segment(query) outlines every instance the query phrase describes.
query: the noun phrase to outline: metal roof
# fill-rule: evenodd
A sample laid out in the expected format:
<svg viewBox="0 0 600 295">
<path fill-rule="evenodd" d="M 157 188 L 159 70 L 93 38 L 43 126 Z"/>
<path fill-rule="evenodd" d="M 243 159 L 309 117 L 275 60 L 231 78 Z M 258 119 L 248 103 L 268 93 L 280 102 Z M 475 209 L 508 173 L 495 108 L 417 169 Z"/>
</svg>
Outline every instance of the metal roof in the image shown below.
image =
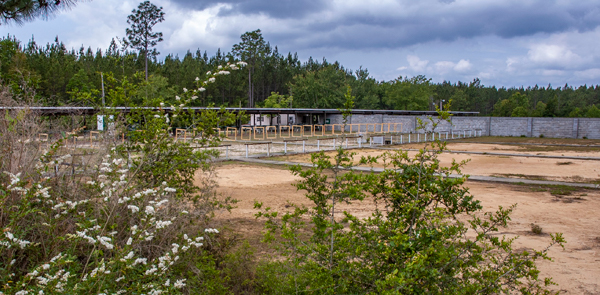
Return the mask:
<svg viewBox="0 0 600 295">
<path fill-rule="evenodd" d="M 81 115 L 90 115 L 102 112 L 102 108 L 86 107 L 0 107 L 0 110 L 28 110 L 34 113 L 45 116 Z M 224 108 L 225 110 L 236 113 L 243 111 L 247 114 L 341 114 L 341 111 L 337 109 L 322 109 L 300 108 Z M 391 115 L 429 115 L 434 116 L 439 114 L 435 111 L 419 111 L 397 110 L 375 110 L 353 109 L 351 114 L 370 115 L 380 114 Z M 163 110 L 167 112 L 172 112 L 171 107 L 107 107 L 106 110 L 110 111 L 114 111 L 127 113 L 134 109 Z M 477 116 L 480 112 L 457 112 L 451 111 L 450 113 L 455 116 Z M 190 109 L 196 112 L 200 112 L 207 109 L 219 110 L 222 108 L 187 107 L 183 109 Z"/>
</svg>

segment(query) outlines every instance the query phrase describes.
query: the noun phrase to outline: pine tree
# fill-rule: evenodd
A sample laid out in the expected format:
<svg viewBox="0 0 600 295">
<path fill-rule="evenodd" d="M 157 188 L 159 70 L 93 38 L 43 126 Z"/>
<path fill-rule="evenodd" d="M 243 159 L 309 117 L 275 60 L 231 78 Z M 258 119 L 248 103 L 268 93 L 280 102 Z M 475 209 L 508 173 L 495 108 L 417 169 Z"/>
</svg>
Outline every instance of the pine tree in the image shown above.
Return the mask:
<svg viewBox="0 0 600 295">
<path fill-rule="evenodd" d="M 148 1 L 141 2 L 137 9 L 132 10 L 132 14 L 128 16 L 127 23 L 132 27 L 125 30 L 128 38 L 128 45 L 138 50 L 144 56 L 145 62 L 145 78 L 148 82 L 148 55 L 155 56 L 159 54 L 155 49 L 149 50 L 163 40 L 163 34 L 160 32 L 153 33 L 153 27 L 164 20 L 164 12 L 162 12 L 162 7 L 158 7 Z"/>
</svg>

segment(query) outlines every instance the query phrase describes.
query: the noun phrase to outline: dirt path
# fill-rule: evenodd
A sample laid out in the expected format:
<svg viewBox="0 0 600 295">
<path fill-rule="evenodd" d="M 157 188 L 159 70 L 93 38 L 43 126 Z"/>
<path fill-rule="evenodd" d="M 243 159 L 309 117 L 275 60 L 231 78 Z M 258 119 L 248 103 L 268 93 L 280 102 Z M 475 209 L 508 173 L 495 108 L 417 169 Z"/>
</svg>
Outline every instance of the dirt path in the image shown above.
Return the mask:
<svg viewBox="0 0 600 295">
<path fill-rule="evenodd" d="M 509 227 L 502 233 L 508 236 L 520 235 L 515 248 L 542 249 L 549 243 L 548 235 L 533 235 L 530 230 L 532 222 L 540 226 L 545 233 L 562 232 L 568 242 L 564 250 L 555 247 L 549 252 L 556 262 L 541 261 L 539 265 L 543 275 L 553 277 L 559 284 L 558 290 L 565 290 L 567 294 L 600 294 L 600 216 L 596 210 L 600 210 L 600 191 L 581 191 L 567 203 L 553 196 L 547 191 L 540 191 L 534 187 L 469 182 L 468 186 L 471 192 L 477 199 L 481 200 L 485 210 L 491 211 L 501 205 L 505 207 L 517 203 L 517 208 L 513 215 Z M 253 209 L 254 201 L 260 201 L 278 211 L 284 211 L 288 202 L 310 205 L 302 192 L 297 191 L 292 185 L 298 178 L 292 175 L 288 170 L 247 164 L 229 164 L 218 167 L 220 191 L 241 201 L 232 212 L 216 216 L 228 226 L 239 232 L 253 244 L 259 253 L 268 252 L 260 242 L 262 223 L 255 220 L 254 215 L 258 210 Z M 363 217 L 369 216 L 373 203 L 347 206 L 343 208 Z"/>
</svg>

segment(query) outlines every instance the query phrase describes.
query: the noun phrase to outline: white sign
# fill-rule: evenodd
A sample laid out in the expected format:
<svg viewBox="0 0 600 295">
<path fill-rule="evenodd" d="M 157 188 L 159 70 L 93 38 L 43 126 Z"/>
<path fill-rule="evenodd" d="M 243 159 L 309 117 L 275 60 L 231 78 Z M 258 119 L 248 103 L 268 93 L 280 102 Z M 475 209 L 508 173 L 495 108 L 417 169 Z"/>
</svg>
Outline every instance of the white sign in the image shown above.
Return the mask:
<svg viewBox="0 0 600 295">
<path fill-rule="evenodd" d="M 102 115 L 98 115 L 97 118 L 97 130 L 99 131 L 103 131 L 104 129 L 104 116 Z"/>
</svg>

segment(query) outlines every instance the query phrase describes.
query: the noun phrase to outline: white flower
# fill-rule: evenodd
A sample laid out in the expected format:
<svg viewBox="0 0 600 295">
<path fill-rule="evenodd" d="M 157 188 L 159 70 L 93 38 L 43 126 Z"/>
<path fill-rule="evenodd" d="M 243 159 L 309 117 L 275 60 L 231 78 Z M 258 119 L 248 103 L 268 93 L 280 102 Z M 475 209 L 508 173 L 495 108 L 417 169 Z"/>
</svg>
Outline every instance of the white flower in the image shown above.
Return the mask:
<svg viewBox="0 0 600 295">
<path fill-rule="evenodd" d="M 191 99 L 194 100 L 198 98 L 198 96 L 192 96 Z"/>
<path fill-rule="evenodd" d="M 179 101 L 180 99 L 180 97 L 178 96 L 176 96 L 176 100 Z"/>
<path fill-rule="evenodd" d="M 164 105 L 163 101 L 162 103 L 161 101 L 160 106 L 163 107 Z"/>
<path fill-rule="evenodd" d="M 139 207 L 138 207 L 134 205 L 129 205 L 126 207 L 132 211 L 132 213 L 135 213 L 139 211 Z"/>
<path fill-rule="evenodd" d="M 199 81 L 200 80 L 198 76 L 197 78 L 196 76 L 195 81 Z"/>
<path fill-rule="evenodd" d="M 213 72 L 209 71 L 205 74 L 207 75 L 211 75 L 212 73 Z"/>
<path fill-rule="evenodd" d="M 242 61 L 236 63 L 238 64 L 238 65 L 242 67 L 247 65 L 247 63 Z"/>
<path fill-rule="evenodd" d="M 223 68 L 222 65 L 219 65 L 218 68 L 220 70 Z"/>
<path fill-rule="evenodd" d="M 208 81 L 211 83 L 213 83 L 217 80 L 213 77 L 211 77 L 211 79 L 210 77 Z"/>
<path fill-rule="evenodd" d="M 129 237 L 126 244 L 129 245 L 133 244 L 132 243 L 132 239 L 133 238 Z"/>
<path fill-rule="evenodd" d="M 145 209 L 145 213 L 148 215 L 153 215 L 155 212 L 154 207 L 150 206 L 146 206 Z"/>
<path fill-rule="evenodd" d="M 199 87 L 201 88 L 198 88 L 199 93 L 200 92 L 204 92 L 206 89 L 203 87 Z"/>
<path fill-rule="evenodd" d="M 186 287 L 184 286 L 187 284 L 183 283 L 187 280 L 185 279 L 179 279 L 181 280 L 177 280 L 174 284 L 174 287 L 179 289 L 180 288 Z"/>
<path fill-rule="evenodd" d="M 216 74 L 223 75 L 229 75 L 230 73 L 231 72 L 227 71 L 221 70 L 223 71 L 220 71 Z"/>
<path fill-rule="evenodd" d="M 187 88 L 183 88 L 184 93 L 186 93 L 188 91 Z"/>
<path fill-rule="evenodd" d="M 154 115 L 155 118 L 161 118 L 161 116 L 159 115 Z"/>
</svg>

